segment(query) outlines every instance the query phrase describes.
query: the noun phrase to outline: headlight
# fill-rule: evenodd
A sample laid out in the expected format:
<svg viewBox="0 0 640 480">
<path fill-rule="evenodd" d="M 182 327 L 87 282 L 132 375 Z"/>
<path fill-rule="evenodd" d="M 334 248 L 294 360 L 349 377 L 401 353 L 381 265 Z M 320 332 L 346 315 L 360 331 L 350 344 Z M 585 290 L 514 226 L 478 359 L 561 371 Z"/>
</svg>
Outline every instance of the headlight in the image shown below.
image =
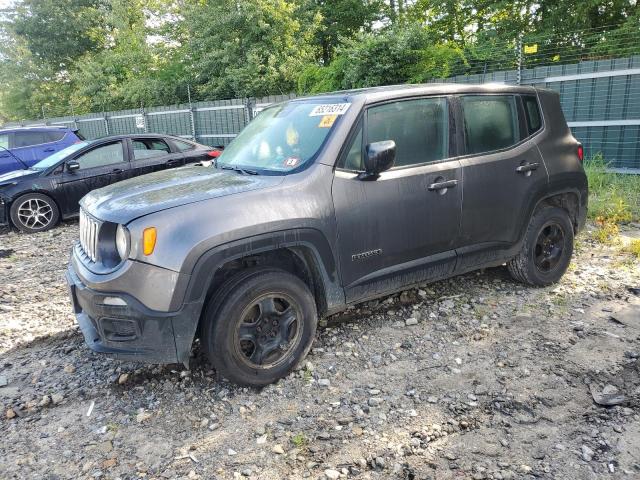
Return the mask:
<svg viewBox="0 0 640 480">
<path fill-rule="evenodd" d="M 115 241 L 117 250 L 121 260 L 125 260 L 129 255 L 130 241 L 130 237 L 128 229 L 122 225 L 118 225 L 116 232 Z"/>
</svg>

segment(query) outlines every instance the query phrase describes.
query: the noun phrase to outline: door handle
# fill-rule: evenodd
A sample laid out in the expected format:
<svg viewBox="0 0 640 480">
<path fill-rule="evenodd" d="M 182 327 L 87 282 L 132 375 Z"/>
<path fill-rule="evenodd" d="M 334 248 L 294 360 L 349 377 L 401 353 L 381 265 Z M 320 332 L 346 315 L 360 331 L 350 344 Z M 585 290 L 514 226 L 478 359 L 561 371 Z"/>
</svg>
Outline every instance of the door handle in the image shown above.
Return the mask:
<svg viewBox="0 0 640 480">
<path fill-rule="evenodd" d="M 453 179 L 455 180 L 444 181 L 430 184 L 428 187 L 429 192 L 430 191 L 439 191 L 454 187 L 458 184 L 458 180 Z"/>
<path fill-rule="evenodd" d="M 53 152 L 56 150 L 53 148 L 48 148 L 43 150 L 45 151 L 43 152 Z"/>
<path fill-rule="evenodd" d="M 115 174 L 123 173 L 124 170 L 119 168 L 114 168 L 112 171 L 112 173 L 117 173 Z"/>
<path fill-rule="evenodd" d="M 516 168 L 516 172 L 519 173 L 524 173 L 531 172 L 535 170 L 539 167 L 539 163 L 527 163 Z"/>
<path fill-rule="evenodd" d="M 179 163 L 179 160 L 175 159 L 171 159 L 166 162 L 166 165 L 170 166 L 175 165 Z"/>
</svg>

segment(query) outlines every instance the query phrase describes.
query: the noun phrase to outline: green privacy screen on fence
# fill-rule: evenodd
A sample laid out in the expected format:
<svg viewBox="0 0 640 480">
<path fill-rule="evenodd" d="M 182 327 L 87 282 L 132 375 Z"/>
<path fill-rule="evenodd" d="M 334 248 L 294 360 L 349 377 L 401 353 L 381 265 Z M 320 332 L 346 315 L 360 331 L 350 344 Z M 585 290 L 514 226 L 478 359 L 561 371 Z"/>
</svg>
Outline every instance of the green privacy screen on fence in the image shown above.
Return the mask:
<svg viewBox="0 0 640 480">
<path fill-rule="evenodd" d="M 640 55 L 629 58 L 598 60 L 562 65 L 550 65 L 529 69 L 501 71 L 484 74 L 454 76 L 443 81 L 461 83 L 479 83 L 496 82 L 529 85 L 553 89 L 559 92 L 565 116 L 574 134 L 584 144 L 587 157 L 601 154 L 611 167 L 640 169 Z M 189 138 L 208 145 L 227 145 L 256 113 L 269 104 L 295 97 L 293 95 L 282 95 L 255 99 L 241 99 L 205 102 L 112 112 L 71 117 L 62 117 L 21 123 L 25 125 L 67 125 L 77 127 L 86 138 L 91 139 L 107 135 L 149 132 L 166 133 Z"/>
</svg>

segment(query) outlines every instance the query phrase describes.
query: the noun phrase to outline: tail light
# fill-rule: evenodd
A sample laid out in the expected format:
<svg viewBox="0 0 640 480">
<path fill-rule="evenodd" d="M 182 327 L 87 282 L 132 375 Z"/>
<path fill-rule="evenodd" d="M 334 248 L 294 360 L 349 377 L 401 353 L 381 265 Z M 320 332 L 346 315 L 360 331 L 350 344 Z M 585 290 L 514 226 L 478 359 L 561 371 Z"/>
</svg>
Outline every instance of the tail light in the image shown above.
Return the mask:
<svg viewBox="0 0 640 480">
<path fill-rule="evenodd" d="M 577 155 L 580 162 L 583 162 L 584 160 L 584 148 L 580 143 L 577 148 Z"/>
<path fill-rule="evenodd" d="M 218 150 L 212 150 L 207 152 L 207 155 L 212 158 L 218 158 L 221 154 L 222 152 Z"/>
</svg>

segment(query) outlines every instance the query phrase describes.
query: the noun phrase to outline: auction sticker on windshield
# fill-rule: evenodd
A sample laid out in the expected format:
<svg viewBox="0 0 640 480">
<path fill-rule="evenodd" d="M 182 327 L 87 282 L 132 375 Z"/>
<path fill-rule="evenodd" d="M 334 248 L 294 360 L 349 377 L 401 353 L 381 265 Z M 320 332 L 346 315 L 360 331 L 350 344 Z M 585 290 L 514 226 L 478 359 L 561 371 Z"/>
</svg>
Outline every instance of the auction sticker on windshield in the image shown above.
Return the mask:
<svg viewBox="0 0 640 480">
<path fill-rule="evenodd" d="M 343 115 L 349 108 L 351 104 L 349 103 L 339 103 L 335 104 L 326 104 L 318 105 L 313 108 L 309 114 L 310 117 L 316 116 L 335 115 Z"/>
<path fill-rule="evenodd" d="M 337 115 L 333 114 L 335 115 L 327 115 L 323 116 L 318 126 L 318 127 L 323 128 L 329 128 L 334 124 L 336 119 L 337 119 Z"/>
</svg>

